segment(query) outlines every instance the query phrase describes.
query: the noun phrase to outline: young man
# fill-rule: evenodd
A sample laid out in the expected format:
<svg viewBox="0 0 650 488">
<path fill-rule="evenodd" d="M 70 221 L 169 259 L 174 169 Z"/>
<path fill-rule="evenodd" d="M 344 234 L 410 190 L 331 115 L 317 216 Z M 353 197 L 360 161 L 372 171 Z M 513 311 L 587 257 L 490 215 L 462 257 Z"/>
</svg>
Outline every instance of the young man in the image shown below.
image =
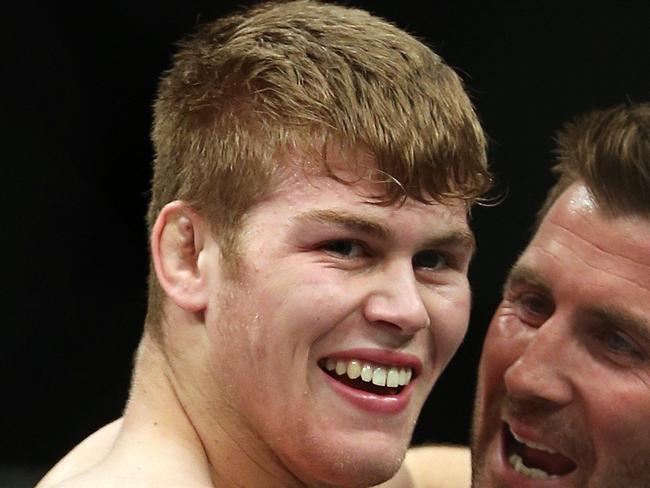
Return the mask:
<svg viewBox="0 0 650 488">
<path fill-rule="evenodd" d="M 560 177 L 542 208 L 537 232 L 511 271 L 505 285 L 503 299 L 492 320 L 484 345 L 480 364 L 472 440 L 472 486 L 476 488 L 605 488 L 650 487 L 650 436 L 647 426 L 650 409 L 650 103 L 592 112 L 567 125 L 558 137 L 558 162 L 554 169 Z M 441 475 L 429 469 L 428 462 L 455 462 L 447 472 L 448 486 L 468 487 L 470 467 L 468 453 L 458 449 L 445 452 L 436 447 L 416 449 L 408 453 L 406 467 L 392 485 L 436 487 Z"/>
<path fill-rule="evenodd" d="M 152 265 L 148 313 L 136 360 L 131 393 L 123 419 L 81 443 L 38 486 L 114 486 L 369 486 L 390 478 L 400 466 L 423 402 L 465 334 L 471 299 L 466 274 L 474 243 L 467 221 L 467 210 L 489 187 L 483 134 L 459 78 L 441 59 L 413 37 L 362 11 L 308 1 L 265 4 L 206 25 L 183 43 L 161 82 L 156 102 L 153 138 L 156 154 L 149 214 Z"/>
</svg>

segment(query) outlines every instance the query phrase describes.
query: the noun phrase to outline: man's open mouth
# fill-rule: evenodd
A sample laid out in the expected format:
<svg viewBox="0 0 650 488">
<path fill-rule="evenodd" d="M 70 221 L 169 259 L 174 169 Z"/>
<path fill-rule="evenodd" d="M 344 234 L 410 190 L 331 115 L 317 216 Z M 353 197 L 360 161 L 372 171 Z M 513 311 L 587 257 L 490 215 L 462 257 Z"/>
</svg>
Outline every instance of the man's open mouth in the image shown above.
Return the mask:
<svg viewBox="0 0 650 488">
<path fill-rule="evenodd" d="M 398 395 L 411 380 L 413 375 L 412 368 L 407 366 L 393 366 L 356 359 L 342 359 L 326 358 L 318 362 L 319 366 L 330 376 L 340 382 L 352 388 L 379 395 Z"/>
<path fill-rule="evenodd" d="M 506 457 L 511 466 L 519 473 L 534 479 L 548 479 L 557 478 L 568 474 L 576 469 L 576 465 L 571 459 L 547 446 L 524 439 L 514 434 L 507 423 L 504 423 L 502 435 L 503 435 L 506 452 Z"/>
</svg>

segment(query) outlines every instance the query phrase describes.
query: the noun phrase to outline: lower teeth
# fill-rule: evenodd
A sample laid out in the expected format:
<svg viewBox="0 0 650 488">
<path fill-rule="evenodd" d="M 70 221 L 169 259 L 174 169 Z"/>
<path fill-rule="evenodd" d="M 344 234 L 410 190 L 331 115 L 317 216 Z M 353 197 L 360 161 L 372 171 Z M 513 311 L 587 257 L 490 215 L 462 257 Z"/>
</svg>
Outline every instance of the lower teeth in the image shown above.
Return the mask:
<svg viewBox="0 0 650 488">
<path fill-rule="evenodd" d="M 525 465 L 523 461 L 522 457 L 516 454 L 511 454 L 509 457 L 509 461 L 512 467 L 518 472 L 525 475 L 535 479 L 551 479 L 557 476 L 550 475 L 544 471 L 536 468 L 531 468 Z"/>
</svg>

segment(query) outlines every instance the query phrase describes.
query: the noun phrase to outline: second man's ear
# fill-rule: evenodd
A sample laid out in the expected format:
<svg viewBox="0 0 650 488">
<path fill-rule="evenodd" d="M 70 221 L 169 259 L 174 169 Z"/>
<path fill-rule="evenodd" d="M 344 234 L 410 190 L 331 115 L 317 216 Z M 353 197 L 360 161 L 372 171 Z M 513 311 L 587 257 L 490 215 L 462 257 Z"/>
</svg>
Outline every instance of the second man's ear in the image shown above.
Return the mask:
<svg viewBox="0 0 650 488">
<path fill-rule="evenodd" d="M 164 206 L 158 216 L 153 228 L 151 238 L 151 255 L 156 274 L 160 285 L 169 299 L 179 307 L 189 312 L 201 312 L 206 308 L 208 297 L 206 282 L 206 278 L 202 273 L 199 264 L 199 258 L 204 249 L 205 239 L 207 230 L 203 218 L 183 201 L 174 201 Z"/>
</svg>

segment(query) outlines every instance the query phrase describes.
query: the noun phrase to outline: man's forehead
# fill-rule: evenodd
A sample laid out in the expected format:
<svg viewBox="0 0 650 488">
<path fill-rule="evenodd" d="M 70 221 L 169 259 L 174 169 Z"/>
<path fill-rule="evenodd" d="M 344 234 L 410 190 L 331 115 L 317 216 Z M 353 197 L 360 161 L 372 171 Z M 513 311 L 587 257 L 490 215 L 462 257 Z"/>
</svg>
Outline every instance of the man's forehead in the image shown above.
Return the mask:
<svg viewBox="0 0 650 488">
<path fill-rule="evenodd" d="M 373 155 L 362 146 L 354 147 L 334 146 L 334 149 L 309 149 L 292 147 L 279 153 L 271 193 L 285 190 L 289 187 L 307 184 L 323 192 L 332 191 L 341 191 L 340 183 L 354 190 L 370 204 L 389 205 L 399 207 L 413 201 L 436 204 L 440 203 L 433 195 L 429 195 L 424 189 L 417 191 L 407 189 L 397 178 L 378 168 Z M 462 198 L 451 198 L 445 198 L 443 205 L 456 213 L 468 214 L 469 204 Z"/>
<path fill-rule="evenodd" d="M 581 249 L 586 252 L 590 249 L 594 251 L 591 255 L 598 258 L 617 257 L 625 262 L 650 268 L 650 221 L 646 216 L 632 215 L 613 216 L 602 210 L 583 182 L 579 182 L 567 188 L 553 205 L 541 223 L 529 246 L 540 243 L 547 246 L 551 242 L 565 242 L 569 244 L 566 251 L 570 249 L 577 252 Z"/>
<path fill-rule="evenodd" d="M 462 213 L 468 213 L 470 205 L 463 197 L 448 197 L 438 194 L 430 194 L 425 188 L 437 188 L 428 180 L 436 177 L 428 164 L 420 162 L 393 160 L 386 167 L 377 165 L 377 158 L 370 148 L 360 142 L 352 144 L 338 139 L 317 134 L 314 139 L 305 143 L 298 142 L 277 151 L 276 185 L 280 185 L 289 178 L 303 177 L 310 181 L 326 177 L 334 181 L 344 183 L 357 189 L 370 202 L 382 204 L 390 204 L 414 200 L 436 203 L 442 202 L 448 206 L 462 208 Z"/>
</svg>

